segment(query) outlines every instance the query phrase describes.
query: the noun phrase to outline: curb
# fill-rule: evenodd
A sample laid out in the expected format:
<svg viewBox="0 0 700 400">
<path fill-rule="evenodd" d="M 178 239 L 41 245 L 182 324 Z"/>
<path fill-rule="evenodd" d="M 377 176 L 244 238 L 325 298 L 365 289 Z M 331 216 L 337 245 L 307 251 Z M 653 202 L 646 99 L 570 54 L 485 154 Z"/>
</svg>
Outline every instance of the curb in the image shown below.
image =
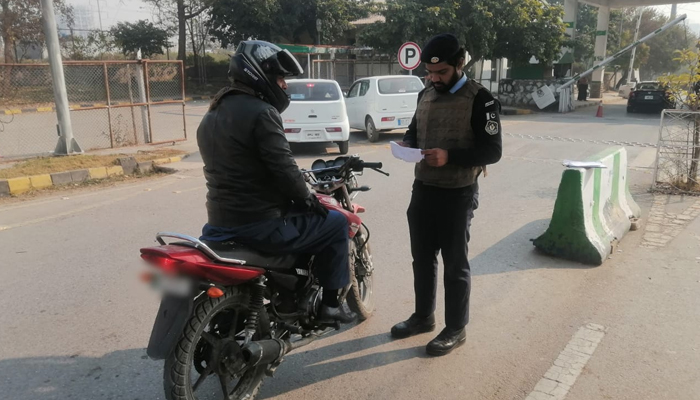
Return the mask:
<svg viewBox="0 0 700 400">
<path fill-rule="evenodd" d="M 543 234 L 532 242 L 542 252 L 561 258 L 593 265 L 601 265 L 613 251 L 615 245 L 631 228 L 631 221 L 640 217 L 641 211 L 629 192 L 627 177 L 627 153 L 623 147 L 614 147 L 592 157 L 587 161 L 596 161 L 604 164 L 606 168 L 568 168 L 563 172 L 549 227 Z"/>
<path fill-rule="evenodd" d="M 43 189 L 54 186 L 59 186 L 84 182 L 90 180 L 96 180 L 138 172 L 143 173 L 151 172 L 157 169 L 159 165 L 179 162 L 190 155 L 186 154 L 182 156 L 163 158 L 151 161 L 137 163 L 133 157 L 126 157 L 119 159 L 122 165 L 115 166 L 91 168 L 38 175 L 5 179 L 0 179 L 0 198 L 19 195 L 27 192 L 33 189 Z M 126 167 L 126 174 L 124 165 L 136 166 L 134 167 Z M 161 168 L 167 171 L 169 169 Z"/>
</svg>

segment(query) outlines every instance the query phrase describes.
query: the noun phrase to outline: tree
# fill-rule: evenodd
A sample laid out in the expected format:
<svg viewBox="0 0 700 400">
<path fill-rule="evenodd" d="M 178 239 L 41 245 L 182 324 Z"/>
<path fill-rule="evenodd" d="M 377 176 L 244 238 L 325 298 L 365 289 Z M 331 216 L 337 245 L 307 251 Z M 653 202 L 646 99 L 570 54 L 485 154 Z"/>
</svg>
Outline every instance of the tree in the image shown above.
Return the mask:
<svg viewBox="0 0 700 400">
<path fill-rule="evenodd" d="M 481 59 L 506 58 L 515 62 L 528 62 L 533 55 L 545 64 L 554 60 L 558 55 L 562 44 L 564 28 L 561 18 L 563 12 L 560 6 L 550 6 L 538 0 L 465 0 L 460 2 L 447 0 L 388 0 L 380 12 L 385 18 L 385 22 L 374 23 L 359 35 L 361 43 L 393 54 L 402 43 L 409 40 L 424 43 L 435 34 L 443 32 L 450 32 L 456 35 L 464 45 L 471 58 L 465 67 L 468 68 Z"/>
<path fill-rule="evenodd" d="M 350 22 L 367 16 L 369 9 L 366 0 L 214 0 L 212 4 L 210 25 L 212 35 L 218 39 L 224 47 L 251 38 L 271 41 L 290 40 L 297 43 L 306 35 L 316 39 L 318 35 L 316 24 L 317 18 L 322 22 L 322 41 L 328 42 L 338 38 L 351 27 Z"/>
<path fill-rule="evenodd" d="M 635 57 L 634 68 L 638 68 L 647 80 L 664 73 L 676 71 L 678 64 L 673 61 L 673 50 L 694 43 L 696 36 L 685 27 L 677 25 L 637 47 Z M 573 49 L 576 62 L 582 65 L 583 70 L 592 67 L 594 63 L 594 49 L 596 36 L 598 7 L 580 4 L 577 17 L 575 37 L 566 41 L 564 45 Z M 619 10 L 611 10 L 609 25 L 607 30 L 608 34 L 607 55 L 613 55 L 633 42 L 638 16 L 638 8 L 627 8 Z M 656 9 L 645 7 L 642 11 L 642 16 L 638 38 L 642 38 L 670 21 L 668 17 Z M 615 62 L 623 70 L 623 80 L 626 80 L 631 53 L 627 53 Z M 563 0 L 554 0 L 558 3 L 563 3 Z"/>
<path fill-rule="evenodd" d="M 103 32 L 97 31 L 91 32 L 86 36 L 75 35 L 75 33 L 71 31 L 69 35 L 60 38 L 61 49 L 63 57 L 70 60 L 85 60 L 94 59 L 102 54 L 111 52 L 114 47 L 114 41 L 111 35 L 107 32 Z"/>
<path fill-rule="evenodd" d="M 533 56 L 545 65 L 549 65 L 559 57 L 563 39 L 564 27 L 561 21 L 563 17 L 563 8 L 543 6 L 541 0 L 508 0 L 506 1 L 496 1 L 500 8 L 496 13 L 498 15 L 497 20 L 496 33 L 497 39 L 489 58 L 506 58 L 515 62 L 526 63 Z"/>
<path fill-rule="evenodd" d="M 4 44 L 4 57 L 6 63 L 10 63 L 17 62 L 17 47 L 43 46 L 45 42 L 42 19 L 42 12 L 40 0 L 0 0 L 0 35 Z M 57 14 L 63 17 L 72 26 L 72 9 L 66 4 L 64 0 L 54 0 L 54 6 Z"/>
<path fill-rule="evenodd" d="M 143 0 L 153 5 L 161 12 L 163 22 L 167 23 L 174 22 L 178 35 L 178 55 L 176 59 L 186 61 L 187 27 L 188 21 L 210 10 L 213 0 Z"/>
<path fill-rule="evenodd" d="M 166 30 L 154 26 L 152 23 L 145 20 L 141 20 L 135 23 L 119 23 L 110 30 L 116 45 L 122 49 L 123 54 L 133 56 L 140 50 L 144 59 L 154 54 L 163 54 L 163 48 L 168 46 L 168 34 Z"/>
</svg>

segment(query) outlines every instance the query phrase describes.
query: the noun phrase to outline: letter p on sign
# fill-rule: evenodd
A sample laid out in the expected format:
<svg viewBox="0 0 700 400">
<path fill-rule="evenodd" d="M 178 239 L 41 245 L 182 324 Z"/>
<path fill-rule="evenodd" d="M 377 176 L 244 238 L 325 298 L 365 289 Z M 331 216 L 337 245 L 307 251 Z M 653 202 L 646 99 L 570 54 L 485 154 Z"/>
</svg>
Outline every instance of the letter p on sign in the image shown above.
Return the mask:
<svg viewBox="0 0 700 400">
<path fill-rule="evenodd" d="M 403 69 L 408 70 L 414 70 L 419 66 L 420 62 L 421 48 L 415 43 L 411 42 L 407 42 L 402 45 L 399 50 L 398 57 L 399 63 Z"/>
</svg>

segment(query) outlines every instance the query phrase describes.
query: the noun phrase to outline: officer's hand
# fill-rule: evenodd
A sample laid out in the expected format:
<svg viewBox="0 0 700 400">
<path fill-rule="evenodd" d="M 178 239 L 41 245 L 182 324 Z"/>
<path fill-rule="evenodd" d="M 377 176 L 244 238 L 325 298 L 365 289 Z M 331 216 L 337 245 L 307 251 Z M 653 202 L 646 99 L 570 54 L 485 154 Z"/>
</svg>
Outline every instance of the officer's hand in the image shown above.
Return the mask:
<svg viewBox="0 0 700 400">
<path fill-rule="evenodd" d="M 434 167 L 441 167 L 447 164 L 448 160 L 448 154 L 447 150 L 437 148 L 435 149 L 430 149 L 422 151 L 422 153 L 425 157 L 425 160 L 428 165 Z"/>
</svg>

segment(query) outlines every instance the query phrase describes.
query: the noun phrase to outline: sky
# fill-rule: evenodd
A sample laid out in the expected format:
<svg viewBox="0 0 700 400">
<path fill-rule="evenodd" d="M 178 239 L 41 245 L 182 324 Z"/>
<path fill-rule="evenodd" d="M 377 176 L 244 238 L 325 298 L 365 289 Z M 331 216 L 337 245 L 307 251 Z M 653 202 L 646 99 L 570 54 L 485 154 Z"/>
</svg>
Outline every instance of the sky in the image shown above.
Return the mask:
<svg viewBox="0 0 700 400">
<path fill-rule="evenodd" d="M 75 6 L 81 5 L 87 7 L 92 17 L 95 28 L 99 29 L 99 18 L 101 14 L 102 25 L 103 29 L 107 29 L 119 22 L 125 21 L 130 22 L 134 22 L 140 19 L 144 19 L 155 20 L 151 12 L 152 8 L 141 0 L 66 0 L 68 3 Z M 686 4 L 678 4 L 677 9 L 678 15 L 684 14 L 688 14 L 687 26 L 692 30 L 700 34 L 700 3 L 690 3 Z M 655 7 L 668 15 L 670 15 L 671 5 L 668 5 Z M 98 14 L 98 1 L 100 11 Z"/>
</svg>

